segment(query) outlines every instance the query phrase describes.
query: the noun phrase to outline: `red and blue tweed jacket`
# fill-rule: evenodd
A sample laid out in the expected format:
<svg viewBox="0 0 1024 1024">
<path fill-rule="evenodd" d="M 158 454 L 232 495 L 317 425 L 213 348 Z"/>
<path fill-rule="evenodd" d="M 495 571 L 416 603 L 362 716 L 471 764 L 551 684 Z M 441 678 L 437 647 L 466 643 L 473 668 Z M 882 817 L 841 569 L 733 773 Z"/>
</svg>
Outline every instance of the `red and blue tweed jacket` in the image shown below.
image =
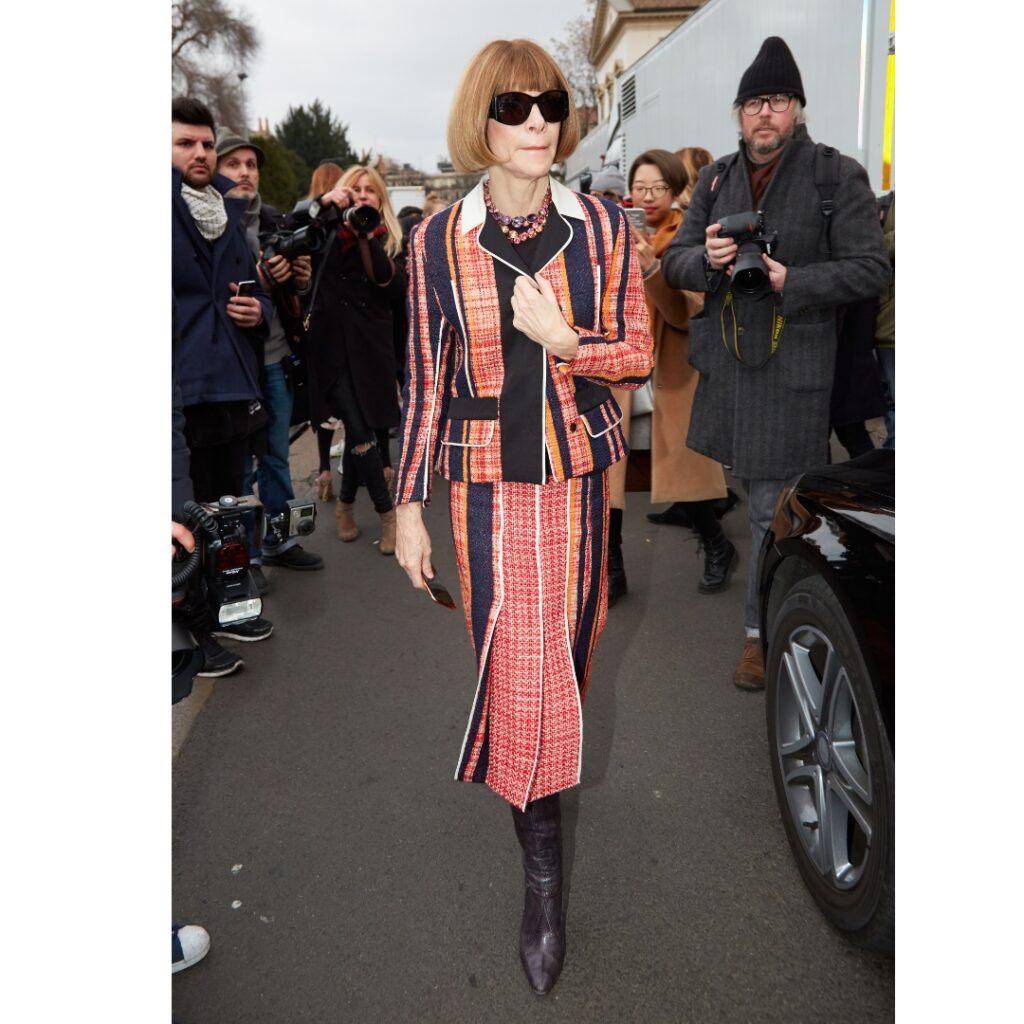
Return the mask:
<svg viewBox="0 0 1024 1024">
<path fill-rule="evenodd" d="M 447 479 L 468 482 L 563 480 L 605 469 L 629 452 L 619 424 L 622 414 L 608 387 L 640 388 L 651 372 L 653 347 L 639 264 L 623 211 L 607 201 L 574 193 L 552 178 L 552 210 L 533 256 L 534 275 L 548 279 L 569 323 L 581 336 L 577 356 L 562 363 L 512 326 L 511 296 L 516 277 L 531 271 L 486 211 L 481 184 L 462 200 L 422 222 L 412 236 L 408 290 L 410 323 L 395 502 L 429 501 L 433 468 Z"/>
</svg>

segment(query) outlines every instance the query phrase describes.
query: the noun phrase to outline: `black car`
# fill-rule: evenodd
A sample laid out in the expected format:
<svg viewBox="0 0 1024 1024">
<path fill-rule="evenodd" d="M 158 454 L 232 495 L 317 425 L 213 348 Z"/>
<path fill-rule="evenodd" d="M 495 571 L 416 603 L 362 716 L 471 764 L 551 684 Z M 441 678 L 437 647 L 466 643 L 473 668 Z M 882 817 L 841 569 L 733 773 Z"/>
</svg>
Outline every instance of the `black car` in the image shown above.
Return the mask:
<svg viewBox="0 0 1024 1024">
<path fill-rule="evenodd" d="M 787 836 L 805 884 L 828 919 L 860 946 L 891 952 L 894 939 L 894 593 L 895 535 L 894 452 L 880 449 L 850 461 L 805 473 L 781 495 L 759 558 L 759 593 L 766 679 L 766 716 L 774 783 Z"/>
</svg>

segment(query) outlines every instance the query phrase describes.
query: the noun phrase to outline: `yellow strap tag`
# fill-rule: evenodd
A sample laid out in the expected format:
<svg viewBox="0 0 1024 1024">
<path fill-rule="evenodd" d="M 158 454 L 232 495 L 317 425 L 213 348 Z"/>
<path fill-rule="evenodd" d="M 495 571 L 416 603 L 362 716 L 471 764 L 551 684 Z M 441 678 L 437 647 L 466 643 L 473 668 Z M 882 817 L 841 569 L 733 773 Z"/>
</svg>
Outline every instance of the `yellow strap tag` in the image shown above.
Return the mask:
<svg viewBox="0 0 1024 1024">
<path fill-rule="evenodd" d="M 731 354 L 744 365 L 758 368 L 765 365 L 778 349 L 786 318 L 780 314 L 777 309 L 773 308 L 773 322 L 769 355 L 760 364 L 748 364 L 743 358 L 739 347 L 737 320 L 734 304 L 733 294 L 730 288 L 725 297 L 720 316 L 721 336 L 724 347 L 729 351 L 729 345 L 726 338 L 725 317 L 727 309 L 732 318 L 732 328 L 733 344 Z"/>
</svg>

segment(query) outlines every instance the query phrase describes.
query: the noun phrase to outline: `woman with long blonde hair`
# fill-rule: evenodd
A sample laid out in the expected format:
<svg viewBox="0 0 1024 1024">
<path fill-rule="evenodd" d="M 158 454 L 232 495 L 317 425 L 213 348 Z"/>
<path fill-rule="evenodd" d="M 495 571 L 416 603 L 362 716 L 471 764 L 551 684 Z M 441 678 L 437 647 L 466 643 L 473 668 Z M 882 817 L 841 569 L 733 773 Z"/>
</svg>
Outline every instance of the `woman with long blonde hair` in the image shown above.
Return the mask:
<svg viewBox="0 0 1024 1024">
<path fill-rule="evenodd" d="M 395 514 L 385 473 L 387 432 L 399 424 L 395 332 L 402 328 L 406 276 L 400 262 L 394 260 L 401 247 L 401 232 L 382 177 L 373 167 L 355 165 L 345 170 L 332 188 L 322 196 L 322 203 L 339 207 L 343 219 L 325 252 L 314 258 L 314 290 L 310 305 L 308 332 L 311 416 L 317 424 L 334 415 L 345 427 L 345 456 L 348 465 L 336 509 L 338 539 L 353 542 L 360 532 L 353 515 L 357 484 L 364 483 L 381 520 L 380 553 L 394 554 Z"/>
</svg>

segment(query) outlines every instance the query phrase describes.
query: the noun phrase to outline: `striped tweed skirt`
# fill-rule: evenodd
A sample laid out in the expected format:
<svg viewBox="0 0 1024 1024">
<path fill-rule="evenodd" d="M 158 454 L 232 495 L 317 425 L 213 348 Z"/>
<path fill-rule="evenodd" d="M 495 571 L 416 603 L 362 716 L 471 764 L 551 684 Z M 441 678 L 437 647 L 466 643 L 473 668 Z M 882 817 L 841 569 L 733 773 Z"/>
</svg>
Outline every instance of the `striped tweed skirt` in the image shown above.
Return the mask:
<svg viewBox="0 0 1024 1024">
<path fill-rule="evenodd" d="M 455 778 L 485 784 L 510 803 L 521 808 L 529 802 L 580 783 L 582 744 L 582 703 L 586 694 L 592 658 L 607 612 L 606 545 L 609 502 L 606 473 L 600 472 L 562 482 L 553 481 L 543 484 L 450 482 L 451 521 L 464 608 L 477 663 L 477 688 Z"/>
</svg>

